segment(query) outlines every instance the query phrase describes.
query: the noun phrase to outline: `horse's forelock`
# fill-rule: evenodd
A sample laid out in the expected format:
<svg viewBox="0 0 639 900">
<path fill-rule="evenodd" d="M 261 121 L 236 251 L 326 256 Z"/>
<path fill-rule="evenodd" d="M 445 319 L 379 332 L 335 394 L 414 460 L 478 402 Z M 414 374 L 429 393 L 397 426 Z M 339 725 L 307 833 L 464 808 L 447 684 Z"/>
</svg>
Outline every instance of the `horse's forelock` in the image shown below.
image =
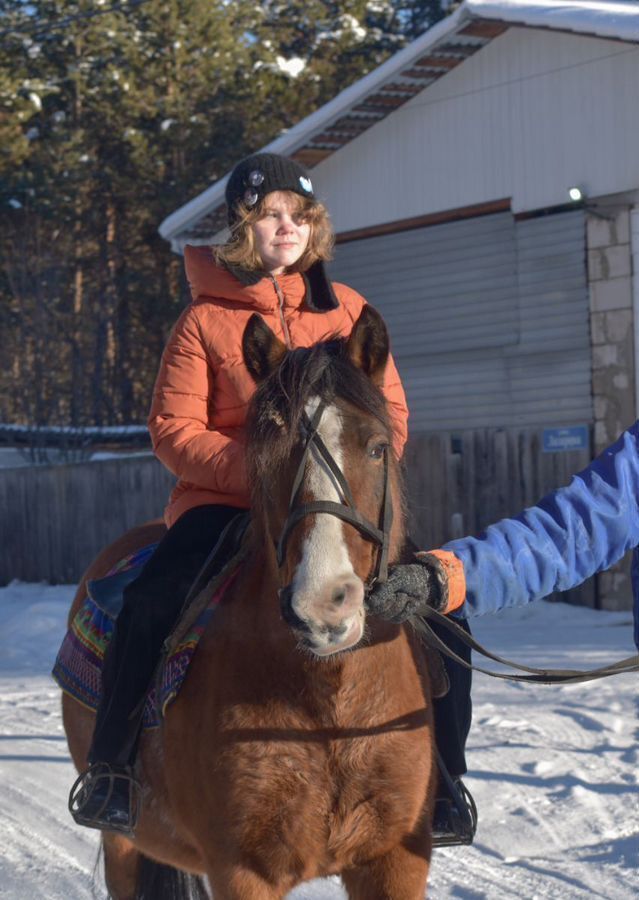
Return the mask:
<svg viewBox="0 0 639 900">
<path fill-rule="evenodd" d="M 347 341 L 337 338 L 306 348 L 298 348 L 287 353 L 278 369 L 258 387 L 252 402 L 248 423 L 248 462 L 253 481 L 260 481 L 264 474 L 287 460 L 299 438 L 301 421 L 309 399 L 316 397 L 328 404 L 340 398 L 375 418 L 390 433 L 389 420 L 383 395 L 364 373 L 351 363 L 345 351 Z"/>
</svg>

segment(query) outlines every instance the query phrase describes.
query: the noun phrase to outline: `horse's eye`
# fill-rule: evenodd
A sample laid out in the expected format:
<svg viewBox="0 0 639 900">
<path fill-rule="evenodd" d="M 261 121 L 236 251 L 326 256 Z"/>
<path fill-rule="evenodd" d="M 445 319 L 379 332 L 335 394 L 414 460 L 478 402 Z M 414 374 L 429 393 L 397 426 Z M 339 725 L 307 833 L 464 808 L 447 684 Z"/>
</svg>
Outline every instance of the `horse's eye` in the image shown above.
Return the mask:
<svg viewBox="0 0 639 900">
<path fill-rule="evenodd" d="M 382 443 L 375 444 L 369 448 L 368 454 L 370 458 L 377 460 L 382 459 L 385 451 L 389 447 L 388 443 Z"/>
</svg>

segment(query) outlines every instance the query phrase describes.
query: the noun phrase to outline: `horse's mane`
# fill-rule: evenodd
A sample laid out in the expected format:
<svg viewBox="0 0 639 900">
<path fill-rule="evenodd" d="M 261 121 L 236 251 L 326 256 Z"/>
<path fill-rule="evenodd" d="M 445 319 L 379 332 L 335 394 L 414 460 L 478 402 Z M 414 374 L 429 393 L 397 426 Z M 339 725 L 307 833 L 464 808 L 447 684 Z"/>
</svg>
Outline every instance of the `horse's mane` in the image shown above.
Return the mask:
<svg viewBox="0 0 639 900">
<path fill-rule="evenodd" d="M 334 338 L 307 348 L 300 348 L 287 352 L 277 370 L 259 386 L 253 398 L 247 422 L 248 446 L 247 461 L 252 484 L 259 484 L 266 473 L 289 459 L 291 453 L 300 436 L 300 424 L 308 399 L 316 396 L 327 404 L 341 399 L 375 418 L 390 437 L 391 429 L 385 399 L 378 387 L 358 368 L 348 358 L 345 339 Z"/>
</svg>

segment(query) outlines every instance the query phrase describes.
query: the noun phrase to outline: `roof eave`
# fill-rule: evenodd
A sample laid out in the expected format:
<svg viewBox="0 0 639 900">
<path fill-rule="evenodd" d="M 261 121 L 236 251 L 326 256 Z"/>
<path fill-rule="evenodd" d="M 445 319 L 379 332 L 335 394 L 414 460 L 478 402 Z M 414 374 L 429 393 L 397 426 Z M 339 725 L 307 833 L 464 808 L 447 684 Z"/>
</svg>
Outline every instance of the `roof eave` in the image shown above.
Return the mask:
<svg viewBox="0 0 639 900">
<path fill-rule="evenodd" d="M 639 7 L 637 3 L 619 2 L 612 0 L 579 0 L 578 4 L 569 2 L 560 3 L 555 0 L 495 0 L 465 0 L 463 5 L 471 16 L 503 22 L 510 25 L 565 31 L 597 37 L 639 42 Z"/>
</svg>

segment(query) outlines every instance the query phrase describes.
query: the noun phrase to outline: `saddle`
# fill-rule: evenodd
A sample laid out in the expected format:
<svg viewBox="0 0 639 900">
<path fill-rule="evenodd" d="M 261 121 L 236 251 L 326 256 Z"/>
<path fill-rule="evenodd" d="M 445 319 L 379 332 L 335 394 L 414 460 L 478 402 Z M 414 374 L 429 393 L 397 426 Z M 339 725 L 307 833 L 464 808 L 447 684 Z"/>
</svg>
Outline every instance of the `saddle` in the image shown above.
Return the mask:
<svg viewBox="0 0 639 900">
<path fill-rule="evenodd" d="M 144 701 L 143 728 L 153 728 L 159 725 L 166 709 L 178 694 L 200 640 L 228 586 L 237 573 L 244 555 L 243 538 L 249 523 L 249 514 L 243 513 L 234 518 L 225 529 L 195 579 L 186 599 L 175 629 L 165 643 L 161 663 L 158 667 L 155 684 Z M 117 616 L 122 607 L 124 588 L 136 578 L 158 544 L 152 544 L 119 561 L 107 575 L 87 582 L 87 596 L 68 629 L 57 656 L 52 672 L 53 677 L 63 691 L 91 710 L 97 710 L 101 692 L 101 672 L 103 660 L 114 629 Z"/>
<path fill-rule="evenodd" d="M 145 728 L 157 727 L 168 705 L 176 698 L 200 639 L 227 587 L 244 557 L 245 536 L 250 524 L 250 513 L 242 513 L 233 518 L 224 530 L 193 582 L 174 630 L 166 639 L 160 664 L 156 673 L 155 684 L 145 701 L 143 724 Z M 61 689 L 92 710 L 97 709 L 101 692 L 101 666 L 119 613 L 122 607 L 124 588 L 136 579 L 157 546 L 153 543 L 119 561 L 107 575 L 87 582 L 87 598 L 76 614 L 59 650 L 52 673 Z M 439 652 L 431 650 L 426 656 L 434 697 L 442 697 L 448 691 L 448 680 Z"/>
<path fill-rule="evenodd" d="M 87 592 L 104 613 L 115 620 L 122 607 L 124 589 L 138 577 L 150 557 L 158 545 L 156 543 L 143 548 L 121 561 L 104 577 L 87 581 Z M 183 612 L 190 606 L 192 599 L 200 593 L 203 588 L 208 586 L 211 579 L 216 572 L 220 572 L 238 552 L 250 521 L 250 513 L 240 513 L 232 519 L 224 529 L 196 577 L 185 599 Z"/>
</svg>

